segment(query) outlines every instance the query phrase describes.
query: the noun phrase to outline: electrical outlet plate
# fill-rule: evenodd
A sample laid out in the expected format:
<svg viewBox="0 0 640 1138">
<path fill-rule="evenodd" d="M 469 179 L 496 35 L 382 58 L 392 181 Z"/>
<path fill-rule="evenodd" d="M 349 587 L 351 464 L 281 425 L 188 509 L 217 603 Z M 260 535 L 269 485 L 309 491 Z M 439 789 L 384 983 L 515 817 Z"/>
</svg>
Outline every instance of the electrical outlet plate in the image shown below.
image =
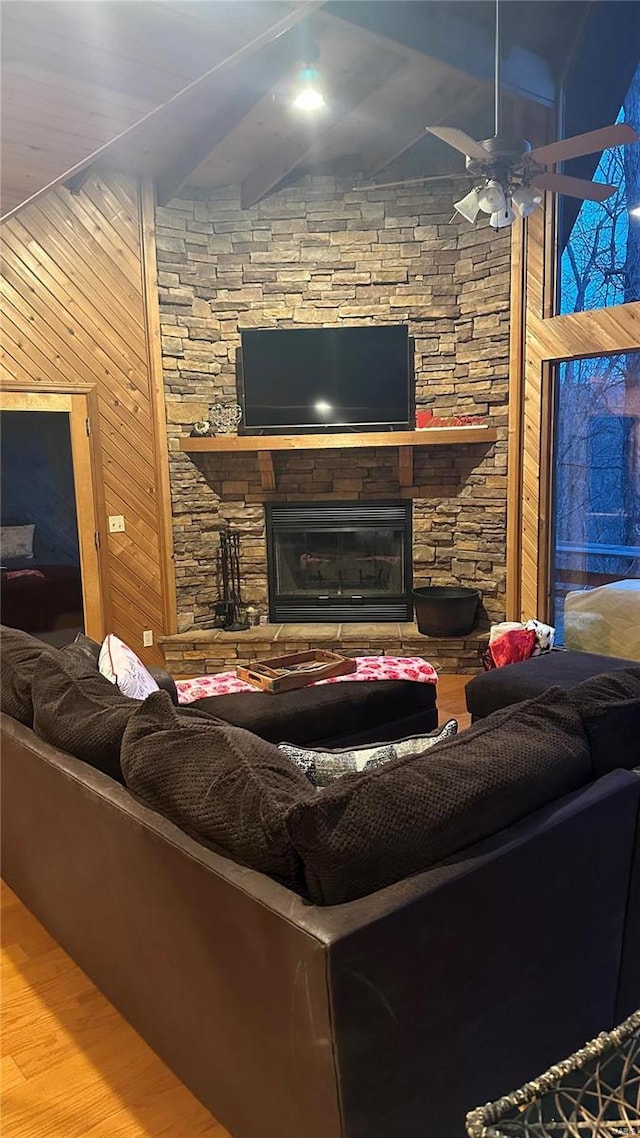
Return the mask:
<svg viewBox="0 0 640 1138">
<path fill-rule="evenodd" d="M 151 647 L 153 644 L 153 630 L 143 630 L 143 647 Z"/>
<path fill-rule="evenodd" d="M 111 533 L 116 533 L 125 532 L 125 520 L 123 515 L 111 515 L 108 517 L 109 531 Z"/>
</svg>

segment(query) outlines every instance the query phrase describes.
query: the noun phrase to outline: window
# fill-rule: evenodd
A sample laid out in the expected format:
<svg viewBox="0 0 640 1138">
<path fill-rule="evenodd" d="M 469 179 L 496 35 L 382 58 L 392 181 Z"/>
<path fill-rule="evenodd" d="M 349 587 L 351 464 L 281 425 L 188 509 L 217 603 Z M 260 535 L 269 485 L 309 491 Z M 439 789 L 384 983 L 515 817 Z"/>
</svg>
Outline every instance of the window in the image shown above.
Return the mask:
<svg viewBox="0 0 640 1138">
<path fill-rule="evenodd" d="M 612 356 L 572 360 L 558 365 L 556 376 L 556 403 L 554 461 L 554 535 L 552 555 L 552 619 L 557 628 L 558 641 L 568 647 L 640 659 L 640 411 L 640 351 Z"/>
<path fill-rule="evenodd" d="M 617 192 L 603 203 L 583 202 L 579 208 L 575 199 L 561 198 L 561 208 L 565 213 L 565 226 L 577 210 L 568 238 L 561 253 L 559 283 L 558 312 L 564 314 L 612 306 L 640 299 L 640 142 L 628 146 L 614 148 L 603 153 L 593 176 L 594 181 L 616 185 Z M 630 86 L 617 120 L 630 122 L 636 129 L 640 128 L 640 64 Z"/>
</svg>

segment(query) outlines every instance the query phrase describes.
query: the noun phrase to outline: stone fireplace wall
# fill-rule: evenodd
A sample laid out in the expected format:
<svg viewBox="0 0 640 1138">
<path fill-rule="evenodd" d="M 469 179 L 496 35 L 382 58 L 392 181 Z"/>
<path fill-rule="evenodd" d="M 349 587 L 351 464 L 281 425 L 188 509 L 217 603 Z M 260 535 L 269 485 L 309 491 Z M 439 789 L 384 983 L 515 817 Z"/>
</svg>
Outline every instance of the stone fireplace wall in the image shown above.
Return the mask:
<svg viewBox="0 0 640 1138">
<path fill-rule="evenodd" d="M 414 582 L 421 584 L 472 584 L 482 589 L 487 617 L 500 620 L 504 616 L 509 300 L 509 231 L 449 222 L 456 184 L 439 183 L 438 193 L 415 186 L 392 190 L 352 189 L 353 181 L 313 176 L 270 197 L 248 211 L 240 208 L 238 186 L 190 195 L 156 211 L 161 326 L 170 457 L 179 623 L 182 629 L 208 621 L 218 592 L 215 564 L 219 527 L 229 524 L 241 530 L 245 600 L 266 605 L 266 553 L 263 503 L 267 500 L 413 498 Z M 218 398 L 236 400 L 235 358 L 242 328 L 329 324 L 397 323 L 406 321 L 415 340 L 416 400 L 444 417 L 456 412 L 479 415 L 501 430 L 498 444 L 440 447 L 415 451 L 415 486 L 400 490 L 394 448 L 274 454 L 278 490 L 262 491 L 255 454 L 189 455 L 177 451 L 177 442 Z"/>
</svg>

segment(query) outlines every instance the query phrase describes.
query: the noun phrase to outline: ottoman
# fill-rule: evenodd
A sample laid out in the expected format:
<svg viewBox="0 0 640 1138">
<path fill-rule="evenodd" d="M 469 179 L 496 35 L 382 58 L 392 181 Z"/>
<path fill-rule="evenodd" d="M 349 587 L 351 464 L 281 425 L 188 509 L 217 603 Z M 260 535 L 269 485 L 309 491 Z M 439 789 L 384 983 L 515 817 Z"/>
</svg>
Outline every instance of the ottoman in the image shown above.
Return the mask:
<svg viewBox="0 0 640 1138">
<path fill-rule="evenodd" d="M 189 705 L 235 725 L 244 728 L 274 744 L 285 741 L 302 746 L 320 744 L 334 747 L 382 742 L 429 732 L 438 726 L 435 684 L 395 680 L 332 684 L 305 688 L 276 695 L 260 692 L 217 695 L 200 699 Z"/>
<path fill-rule="evenodd" d="M 466 704 L 474 722 L 505 706 L 535 697 L 554 685 L 568 690 L 593 676 L 628 667 L 637 667 L 637 661 L 590 653 L 564 650 L 553 650 L 522 662 L 509 665 L 480 674 L 468 683 L 465 690 Z"/>
</svg>

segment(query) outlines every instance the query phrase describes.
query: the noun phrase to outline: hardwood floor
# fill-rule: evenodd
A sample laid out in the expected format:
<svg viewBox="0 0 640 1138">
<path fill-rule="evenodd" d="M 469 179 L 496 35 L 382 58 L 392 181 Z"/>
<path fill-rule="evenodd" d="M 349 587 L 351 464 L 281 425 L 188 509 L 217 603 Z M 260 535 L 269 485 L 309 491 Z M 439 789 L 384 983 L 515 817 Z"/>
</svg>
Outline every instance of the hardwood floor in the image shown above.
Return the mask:
<svg viewBox="0 0 640 1138">
<path fill-rule="evenodd" d="M 2 986 L 2 1138 L 230 1138 L 227 1132 L 186 1089 L 118 1013 L 4 884 L 1 907 L 3 943 L 0 975 Z"/>
<path fill-rule="evenodd" d="M 231 1138 L 227 1130 L 218 1124 L 134 1031 L 6 886 L 1 888 L 2 945 L 0 976 L 2 991 L 2 1138 Z M 439 686 L 440 723 L 454 716 L 463 728 L 469 723 L 464 708 L 464 687 L 469 677 L 441 676 Z"/>
<path fill-rule="evenodd" d="M 439 722 L 441 726 L 447 719 L 454 718 L 458 721 L 459 729 L 462 730 L 470 725 L 470 716 L 466 709 L 464 689 L 472 677 L 468 675 L 452 675 L 440 674 L 438 681 L 438 704 Z"/>
</svg>

